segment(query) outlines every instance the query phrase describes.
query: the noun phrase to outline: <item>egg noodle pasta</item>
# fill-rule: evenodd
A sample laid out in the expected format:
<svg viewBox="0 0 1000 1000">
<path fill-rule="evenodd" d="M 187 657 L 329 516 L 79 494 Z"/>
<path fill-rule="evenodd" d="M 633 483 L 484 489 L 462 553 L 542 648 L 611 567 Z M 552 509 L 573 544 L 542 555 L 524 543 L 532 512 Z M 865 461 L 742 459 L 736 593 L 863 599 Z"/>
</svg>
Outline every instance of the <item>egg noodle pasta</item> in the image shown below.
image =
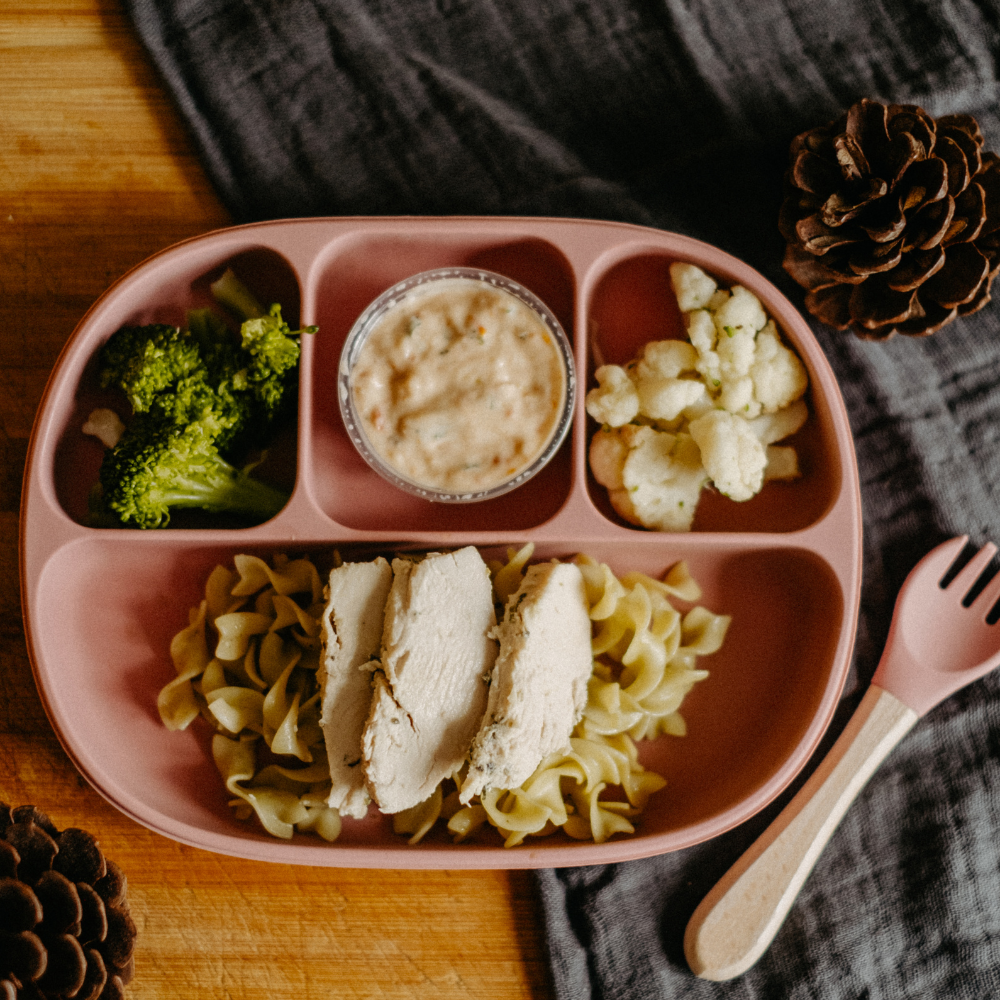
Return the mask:
<svg viewBox="0 0 1000 1000">
<path fill-rule="evenodd" d="M 686 733 L 679 707 L 694 684 L 708 676 L 696 660 L 721 648 L 730 619 L 697 605 L 682 614 L 670 601 L 697 602 L 702 592 L 683 562 L 674 565 L 660 581 L 636 571 L 617 577 L 608 566 L 582 553 L 574 559 L 583 577 L 592 632 L 593 667 L 585 708 L 566 747 L 545 757 L 521 787 L 488 788 L 465 805 L 458 801 L 469 764 L 440 784 L 426 801 L 393 816 L 393 829 L 415 845 L 441 820 L 458 843 L 485 827 L 494 826 L 509 848 L 558 830 L 575 839 L 603 842 L 615 834 L 629 834 L 652 794 L 665 786 L 665 779 L 640 765 L 635 740 Z M 189 613 L 189 624 L 174 636 L 169 649 L 176 675 L 158 694 L 158 708 L 165 727 L 185 730 L 199 715 L 213 725 L 212 754 L 236 817 L 244 821 L 255 815 L 268 834 L 287 839 L 296 831 L 314 833 L 331 842 L 341 833 L 341 816 L 326 804 L 332 783 L 319 720 L 322 696 L 318 679 L 324 594 L 321 576 L 311 559 L 274 555 L 270 561 L 244 554 L 234 556 L 234 569 L 218 566 L 207 577 L 202 600 Z M 534 547 L 530 543 L 489 565 L 498 610 L 520 587 Z"/>
<path fill-rule="evenodd" d="M 319 619 L 323 609 L 323 586 L 313 561 L 275 555 L 269 563 L 256 556 L 240 554 L 234 557 L 235 571 L 218 565 L 207 578 L 203 601 L 189 613 L 189 625 L 173 638 L 170 650 L 177 676 L 159 693 L 158 706 L 163 723 L 170 729 L 184 729 L 200 714 L 217 729 L 212 742 L 213 758 L 229 792 L 236 817 L 244 819 L 256 814 L 264 829 L 276 837 L 290 838 L 294 830 L 315 832 L 330 842 L 340 834 L 340 814 L 325 805 L 331 782 L 319 719 L 320 690 L 316 679 L 320 649 Z M 275 764 L 259 767 L 262 745 L 272 757 L 289 761 L 289 767 Z"/>
</svg>

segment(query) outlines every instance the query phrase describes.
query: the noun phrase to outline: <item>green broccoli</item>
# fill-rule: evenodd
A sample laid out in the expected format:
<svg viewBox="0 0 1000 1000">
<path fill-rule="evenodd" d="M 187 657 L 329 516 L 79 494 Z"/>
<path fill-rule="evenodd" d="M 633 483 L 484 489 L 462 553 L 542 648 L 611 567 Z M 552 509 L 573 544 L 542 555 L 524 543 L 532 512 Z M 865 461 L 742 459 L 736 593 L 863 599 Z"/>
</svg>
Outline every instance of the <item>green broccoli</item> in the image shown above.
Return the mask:
<svg viewBox="0 0 1000 1000">
<path fill-rule="evenodd" d="M 210 421 L 194 421 L 185 425 L 171 424 L 150 414 L 139 414 L 133 419 L 117 446 L 107 452 L 99 474 L 104 506 L 117 514 L 123 523 L 150 529 L 167 525 L 172 508 L 197 508 L 213 512 L 229 512 L 267 518 L 277 513 L 287 502 L 287 494 L 250 477 L 247 469 L 238 470 L 223 459 L 214 444 L 216 429 Z"/>
<path fill-rule="evenodd" d="M 199 370 L 203 365 L 199 344 L 191 336 L 189 332 L 176 327 L 160 324 L 141 326 L 126 326 L 118 330 L 101 350 L 99 357 L 101 388 L 116 386 L 125 392 L 134 412 L 144 412 L 150 409 L 155 399 L 179 380 Z"/>
<path fill-rule="evenodd" d="M 249 387 L 262 410 L 266 420 L 273 420 L 280 414 L 283 402 L 288 396 L 288 389 L 295 384 L 300 353 L 298 332 L 315 333 L 316 327 L 308 327 L 301 331 L 292 331 L 282 318 L 280 305 L 274 304 L 267 316 L 245 320 L 241 328 L 242 347 L 250 355 L 251 361 L 245 373 Z"/>
<path fill-rule="evenodd" d="M 249 454 L 264 447 L 296 393 L 301 333 L 315 333 L 316 326 L 293 332 L 282 319 L 280 305 L 273 305 L 265 316 L 239 280 L 229 271 L 211 288 L 221 302 L 245 315 L 239 341 L 212 309 L 189 311 L 185 329 L 158 324 L 123 327 L 111 337 L 99 354 L 101 387 L 117 387 L 126 393 L 134 414 L 117 445 L 106 453 L 100 475 L 101 502 L 125 523 L 149 527 L 168 524 L 170 507 L 197 507 L 271 517 L 288 498 L 250 478 L 247 468 L 237 471 Z"/>
<path fill-rule="evenodd" d="M 118 387 L 124 391 L 135 413 L 148 413 L 168 422 L 183 425 L 196 420 L 214 420 L 218 431 L 216 444 L 221 452 L 238 451 L 237 445 L 264 434 L 267 424 L 255 412 L 260 409 L 246 377 L 252 358 L 232 341 L 232 336 L 223 323 L 220 334 L 216 328 L 208 335 L 196 335 L 192 330 L 158 325 L 121 328 L 111 337 L 99 355 L 101 387 Z"/>
<path fill-rule="evenodd" d="M 281 410 L 283 400 L 288 398 L 287 392 L 295 383 L 300 352 L 299 333 L 316 333 L 316 327 L 307 327 L 293 332 L 282 318 L 280 305 L 274 304 L 266 312 L 229 268 L 210 286 L 213 296 L 242 319 L 241 344 L 252 360 L 246 370 L 247 381 L 262 410 L 265 421 L 276 419 Z"/>
</svg>

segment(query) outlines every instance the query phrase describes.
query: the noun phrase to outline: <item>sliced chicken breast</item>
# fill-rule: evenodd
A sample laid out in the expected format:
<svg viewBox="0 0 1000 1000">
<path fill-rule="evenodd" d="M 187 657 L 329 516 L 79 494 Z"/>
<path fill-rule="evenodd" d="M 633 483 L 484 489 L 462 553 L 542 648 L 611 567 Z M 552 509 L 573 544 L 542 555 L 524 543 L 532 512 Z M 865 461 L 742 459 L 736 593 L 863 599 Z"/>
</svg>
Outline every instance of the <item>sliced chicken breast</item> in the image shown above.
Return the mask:
<svg viewBox="0 0 1000 1000">
<path fill-rule="evenodd" d="M 488 568 L 474 546 L 451 553 L 434 553 L 417 562 L 397 558 L 392 565 L 394 578 L 386 608 L 380 671 L 375 672 L 372 708 L 363 734 L 362 757 L 369 793 L 383 813 L 396 813 L 426 800 L 443 779 L 452 775 L 463 765 L 487 704 L 487 683 L 497 655 L 497 644 L 490 634 L 496 623 Z"/>
<path fill-rule="evenodd" d="M 321 724 L 329 760 L 332 785 L 328 805 L 347 817 L 364 818 L 370 801 L 361 765 L 361 741 L 372 700 L 372 677 L 381 647 L 385 606 L 394 576 L 388 561 L 380 557 L 372 562 L 343 564 L 331 571 L 327 591 L 327 602 L 321 620 L 323 650 L 319 677 L 322 693 Z"/>
<path fill-rule="evenodd" d="M 568 747 L 571 734 L 586 706 L 588 682 L 592 671 L 591 626 L 583 577 L 577 565 L 568 563 L 548 563 L 529 566 L 519 589 L 508 600 L 503 622 L 493 631 L 500 641 L 500 649 L 492 675 L 485 719 L 472 745 L 470 767 L 459 797 L 464 804 L 489 787 L 516 788 L 528 779 L 545 756 Z"/>
</svg>

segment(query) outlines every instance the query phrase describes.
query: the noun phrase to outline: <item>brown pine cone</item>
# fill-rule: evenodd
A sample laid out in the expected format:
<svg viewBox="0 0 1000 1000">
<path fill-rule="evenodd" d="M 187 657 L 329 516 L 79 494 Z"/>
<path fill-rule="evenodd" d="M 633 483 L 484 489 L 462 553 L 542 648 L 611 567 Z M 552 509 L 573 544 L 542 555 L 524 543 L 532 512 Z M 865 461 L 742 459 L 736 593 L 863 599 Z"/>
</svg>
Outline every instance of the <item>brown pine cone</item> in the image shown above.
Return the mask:
<svg viewBox="0 0 1000 1000">
<path fill-rule="evenodd" d="M 864 98 L 835 121 L 802 134 L 792 141 L 779 227 L 787 242 L 784 269 L 808 291 L 805 301 L 810 314 L 838 329 L 850 328 L 863 339 L 884 340 L 898 332 L 913 336 L 930 335 L 958 316 L 974 312 L 990 301 L 990 285 L 1000 266 L 1000 156 L 982 150 L 983 137 L 974 118 L 959 114 L 934 119 L 917 105 L 886 105 Z"/>
<path fill-rule="evenodd" d="M 118 1000 L 124 996 L 124 986 L 134 977 L 133 950 L 137 930 L 128 910 L 126 877 L 114 862 L 105 859 L 94 837 L 81 829 L 58 830 L 44 813 L 30 805 L 13 809 L 0 802 L 0 1000 L 42 1000 L 46 998 L 73 998 L 77 1000 Z"/>
</svg>

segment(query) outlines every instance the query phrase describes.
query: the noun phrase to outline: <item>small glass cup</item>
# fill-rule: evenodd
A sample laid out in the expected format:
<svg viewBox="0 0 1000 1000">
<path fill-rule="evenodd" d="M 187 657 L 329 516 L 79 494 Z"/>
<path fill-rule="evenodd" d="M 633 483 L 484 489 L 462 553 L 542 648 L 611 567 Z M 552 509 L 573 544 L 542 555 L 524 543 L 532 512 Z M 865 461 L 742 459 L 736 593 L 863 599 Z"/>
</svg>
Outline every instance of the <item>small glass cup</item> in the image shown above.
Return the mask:
<svg viewBox="0 0 1000 1000">
<path fill-rule="evenodd" d="M 522 285 L 500 274 L 478 268 L 448 267 L 421 272 L 394 285 L 373 301 L 358 318 L 348 335 L 341 354 L 338 373 L 338 399 L 342 416 L 348 435 L 362 457 L 373 470 L 396 487 L 426 500 L 449 503 L 470 503 L 493 499 L 519 487 L 536 475 L 551 461 L 568 434 L 574 412 L 576 391 L 575 365 L 572 346 L 558 319 L 540 299 Z M 551 335 L 562 363 L 564 388 L 562 408 L 554 428 L 544 448 L 526 465 L 501 482 L 478 491 L 456 492 L 419 482 L 404 475 L 379 454 L 369 441 L 354 400 L 351 383 L 353 368 L 370 332 L 383 317 L 415 290 L 435 282 L 455 279 L 464 279 L 486 284 L 511 294 L 528 306 L 543 322 Z"/>
</svg>

